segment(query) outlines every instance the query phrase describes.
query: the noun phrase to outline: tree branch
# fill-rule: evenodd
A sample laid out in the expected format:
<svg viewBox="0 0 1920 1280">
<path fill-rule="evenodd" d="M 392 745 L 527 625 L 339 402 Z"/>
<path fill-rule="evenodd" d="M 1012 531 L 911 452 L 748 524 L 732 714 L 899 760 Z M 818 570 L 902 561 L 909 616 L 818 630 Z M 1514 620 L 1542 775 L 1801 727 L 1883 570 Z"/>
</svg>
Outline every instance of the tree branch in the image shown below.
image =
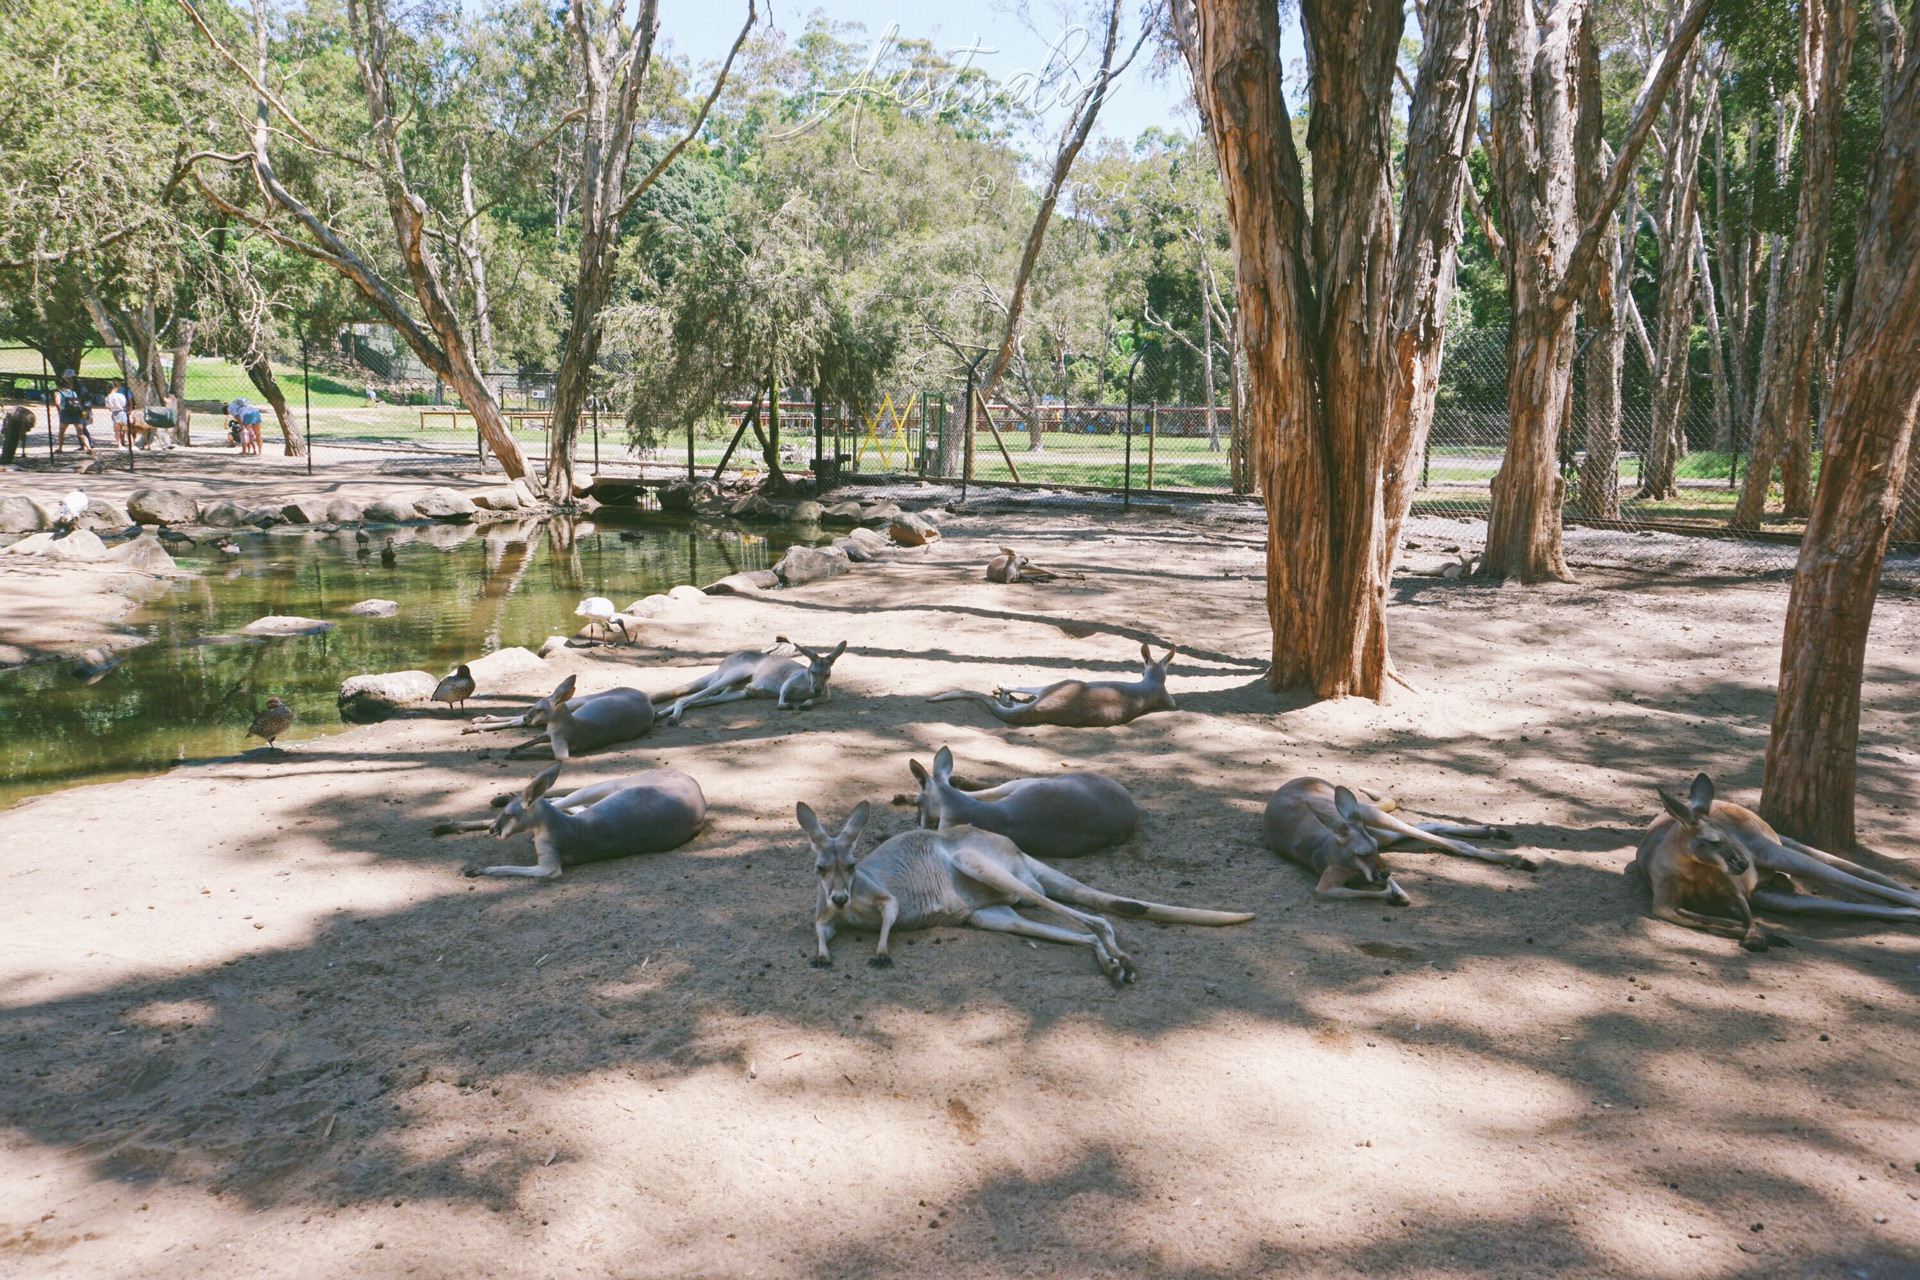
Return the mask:
<svg viewBox="0 0 1920 1280">
<path fill-rule="evenodd" d="M 623 219 L 642 195 L 652 186 L 703 127 L 712 107 L 726 84 L 731 68 L 757 17 L 757 0 L 749 0 L 749 11 L 746 20 L 730 50 L 711 90 L 704 101 L 694 122 L 674 145 L 623 199 L 615 219 Z"/>
</svg>

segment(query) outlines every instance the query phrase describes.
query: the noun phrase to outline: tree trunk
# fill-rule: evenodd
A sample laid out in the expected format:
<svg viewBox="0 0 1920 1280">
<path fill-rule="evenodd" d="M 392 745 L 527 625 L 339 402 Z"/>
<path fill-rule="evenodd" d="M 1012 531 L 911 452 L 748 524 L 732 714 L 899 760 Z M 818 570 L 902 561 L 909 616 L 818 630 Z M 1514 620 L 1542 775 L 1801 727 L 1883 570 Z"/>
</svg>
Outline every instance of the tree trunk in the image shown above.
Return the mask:
<svg viewBox="0 0 1920 1280">
<path fill-rule="evenodd" d="M 1719 308 L 1716 297 L 1711 259 L 1706 248 L 1702 227 L 1696 222 L 1694 236 L 1698 253 L 1696 290 L 1702 316 L 1708 330 L 1710 366 L 1714 395 L 1714 431 L 1713 450 L 1729 453 L 1733 446 L 1733 416 L 1730 381 Z"/>
<path fill-rule="evenodd" d="M 1213 363 L 1212 310 L 1206 303 L 1203 292 L 1201 312 L 1202 328 L 1202 341 L 1200 345 L 1208 452 L 1219 453 L 1221 446 L 1216 410 L 1216 393 Z"/>
<path fill-rule="evenodd" d="M 1618 291 L 1624 291 L 1630 279 L 1618 223 L 1609 218 L 1598 261 L 1582 306 L 1589 337 L 1584 360 L 1585 453 L 1579 477 L 1580 511 L 1591 520 L 1617 520 L 1620 514 L 1618 472 L 1621 431 L 1621 382 L 1624 366 L 1625 334 L 1618 304 Z M 1576 199 L 1584 217 L 1597 205 L 1612 163 L 1612 154 L 1600 133 L 1602 125 L 1597 44 L 1584 38 L 1577 48 L 1579 114 L 1575 147 L 1588 161 L 1580 166 Z M 1637 201 L 1630 191 L 1623 217 L 1629 226 L 1637 217 Z"/>
<path fill-rule="evenodd" d="M 1654 368 L 1653 409 L 1649 452 L 1638 497 L 1658 501 L 1677 496 L 1676 462 L 1684 450 L 1684 423 L 1690 368 L 1689 360 L 1694 312 L 1694 271 L 1699 252 L 1697 206 L 1697 170 L 1706 117 L 1695 97 L 1701 58 L 1696 54 L 1688 58 L 1675 90 L 1660 204 L 1660 292 L 1656 316 L 1657 358 Z M 1709 75 L 1706 93 L 1711 108 L 1713 76 Z"/>
<path fill-rule="evenodd" d="M 243 358 L 243 367 L 251 383 L 267 400 L 274 412 L 283 436 L 285 457 L 300 457 L 306 454 L 305 442 L 295 430 L 286 398 L 266 356 L 254 351 Z"/>
<path fill-rule="evenodd" d="M 182 446 L 190 445 L 190 414 L 185 401 L 185 388 L 192 341 L 197 326 L 191 318 L 181 315 L 176 322 L 175 344 L 171 366 L 168 396 L 168 402 L 175 416 L 175 426 L 170 434 L 174 442 Z"/>
<path fill-rule="evenodd" d="M 1920 546 L 1920 450 L 1910 450 L 1908 465 L 1899 497 L 1892 537 L 1895 542 Z"/>
<path fill-rule="evenodd" d="M 1879 576 L 1920 409 L 1920 217 L 1920 6 L 1911 10 L 1903 67 L 1883 103 L 1880 141 L 1861 214 L 1852 316 L 1832 395 L 1821 477 L 1794 577 L 1783 644 L 1780 685 L 1766 762 L 1761 814 L 1785 834 L 1820 848 L 1846 852 L 1855 842 L 1854 808 L 1861 679 Z"/>
<path fill-rule="evenodd" d="M 1854 0 L 1806 0 L 1802 7 L 1801 90 L 1804 117 L 1802 179 L 1791 251 L 1780 282 L 1781 301 L 1775 308 L 1772 293 L 1756 400 L 1752 460 L 1730 523 L 1735 530 L 1759 528 L 1775 462 L 1780 460 L 1788 509 L 1805 511 L 1811 446 L 1809 385 L 1822 305 L 1831 202 L 1850 66 L 1857 29 L 1858 7 Z"/>
<path fill-rule="evenodd" d="M 1495 579 L 1571 580 L 1562 545 L 1560 447 L 1570 393 L 1574 335 L 1573 303 L 1587 288 L 1614 208 L 1625 191 L 1660 104 L 1688 55 L 1713 0 L 1694 0 L 1672 25 L 1668 44 L 1643 90 L 1614 166 L 1590 213 L 1581 218 L 1573 205 L 1578 173 L 1575 139 L 1574 43 L 1585 38 L 1585 0 L 1556 0 L 1540 14 L 1531 0 L 1494 0 L 1489 38 L 1494 187 L 1505 241 L 1510 321 L 1508 391 L 1510 423 L 1506 454 L 1492 484 L 1487 541 L 1480 572 Z"/>
<path fill-rule="evenodd" d="M 1748 180 L 1746 213 L 1737 230 L 1730 223 L 1725 200 L 1728 178 L 1724 103 L 1713 112 L 1715 141 L 1714 260 L 1719 292 L 1724 305 L 1730 411 L 1726 449 L 1737 454 L 1740 444 L 1741 428 L 1751 413 L 1749 317 L 1751 312 L 1751 243 L 1754 183 Z"/>
</svg>

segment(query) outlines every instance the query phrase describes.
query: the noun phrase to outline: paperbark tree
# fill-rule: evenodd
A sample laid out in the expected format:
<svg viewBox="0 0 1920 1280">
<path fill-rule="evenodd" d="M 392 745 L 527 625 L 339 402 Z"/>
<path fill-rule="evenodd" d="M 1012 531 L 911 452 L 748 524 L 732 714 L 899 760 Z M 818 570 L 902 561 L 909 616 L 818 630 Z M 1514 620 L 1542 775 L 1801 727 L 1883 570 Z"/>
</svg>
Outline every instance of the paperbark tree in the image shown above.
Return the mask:
<svg viewBox="0 0 1920 1280">
<path fill-rule="evenodd" d="M 1585 453 L 1580 474 L 1580 510 L 1590 519 L 1617 520 L 1620 515 L 1618 472 L 1622 421 L 1621 390 L 1626 336 L 1618 300 L 1629 288 L 1631 264 L 1626 257 L 1618 224 L 1609 218 L 1599 247 L 1599 259 L 1582 303 L 1583 318 L 1590 335 L 1584 359 L 1585 401 Z M 1576 151 L 1583 159 L 1575 195 L 1581 217 L 1591 218 L 1601 199 L 1614 157 L 1602 134 L 1603 122 L 1598 47 L 1585 24 L 1576 51 L 1577 98 Z M 1629 192 L 1623 214 L 1629 228 L 1637 221 L 1638 209 L 1634 193 Z"/>
<path fill-rule="evenodd" d="M 1322 697 L 1383 695 L 1391 674 L 1385 608 L 1395 540 L 1411 502 L 1417 459 L 1431 414 L 1447 299 L 1453 284 L 1475 76 L 1485 21 L 1486 0 L 1432 0 L 1425 6 L 1425 46 L 1413 98 L 1405 164 L 1404 207 L 1397 237 L 1392 199 L 1392 88 L 1404 14 L 1395 0 L 1355 4 L 1308 0 L 1301 6 L 1309 62 L 1310 146 L 1314 169 L 1311 218 L 1280 80 L 1280 35 L 1276 6 L 1258 0 L 1178 0 L 1173 9 L 1175 31 L 1193 76 L 1196 101 L 1220 168 L 1237 270 L 1237 319 L 1248 370 L 1244 410 L 1268 518 L 1267 564 L 1274 688 L 1307 687 Z"/>
<path fill-rule="evenodd" d="M 1850 324 L 1831 397 L 1821 476 L 1797 565 L 1784 635 L 1780 683 L 1766 763 L 1760 812 L 1783 833 L 1818 847 L 1844 851 L 1854 844 L 1858 724 L 1864 656 L 1882 565 L 1920 410 L 1920 227 L 1920 6 L 1914 6 L 1883 104 L 1879 142 L 1861 213 Z"/>
<path fill-rule="evenodd" d="M 1562 496 L 1559 451 L 1568 406 L 1575 341 L 1574 308 L 1599 260 L 1608 221 L 1628 183 L 1659 109 L 1704 22 L 1712 0 L 1692 0 L 1676 22 L 1644 85 L 1612 171 L 1587 217 L 1575 205 L 1578 165 L 1575 144 L 1574 45 L 1584 25 L 1586 0 L 1554 0 L 1538 13 L 1532 0 L 1494 0 L 1489 38 L 1492 176 L 1507 253 L 1507 282 L 1510 315 L 1508 365 L 1509 432 L 1505 456 L 1492 484 L 1488 534 L 1480 573 L 1494 579 L 1571 580 L 1562 545 Z"/>
<path fill-rule="evenodd" d="M 1729 524 L 1736 529 L 1757 529 L 1763 517 L 1775 463 L 1781 461 L 1789 513 L 1805 511 L 1810 449 L 1810 388 L 1823 304 L 1829 223 L 1848 80 L 1857 29 L 1857 0 L 1803 0 L 1801 38 L 1802 179 L 1791 251 L 1778 280 L 1779 302 L 1775 305 L 1771 289 L 1756 399 L 1749 469 Z"/>
<path fill-rule="evenodd" d="M 189 0 L 177 0 L 215 51 L 243 77 L 256 96 L 248 150 L 234 155 L 202 150 L 185 158 L 182 171 L 216 210 L 286 248 L 330 267 L 351 283 L 380 318 L 391 325 L 425 366 L 453 387 L 509 479 L 526 476 L 526 461 L 473 357 L 472 348 L 440 262 L 428 244 L 430 207 L 409 182 L 399 137 L 401 123 L 388 74 L 393 29 L 383 0 L 347 0 L 348 25 L 368 112 L 371 156 L 346 158 L 315 136 L 267 86 L 268 45 L 265 15 L 255 4 L 256 63 L 250 68 L 226 49 Z M 394 286 L 324 218 L 283 184 L 270 155 L 275 115 L 298 140 L 317 153 L 344 160 L 376 182 L 390 219 L 394 243 L 421 318 L 417 320 Z M 248 208 L 240 191 L 226 192 L 209 182 L 198 166 L 202 161 L 246 170 L 264 207 Z"/>
<path fill-rule="evenodd" d="M 642 94 L 657 29 L 657 0 L 642 0 L 631 29 L 625 25 L 625 0 L 615 0 L 599 15 L 586 0 L 570 0 L 566 21 L 579 55 L 585 103 L 582 110 L 577 207 L 580 223 L 580 241 L 570 320 L 556 374 L 553 407 L 552 450 L 543 484 L 548 499 L 566 503 L 574 497 L 573 462 L 603 334 L 603 313 L 607 306 L 624 221 L 639 200 L 701 130 L 757 17 L 754 0 L 749 0 L 748 15 L 693 123 L 636 183 L 628 185 L 628 170 L 642 117 Z"/>
<path fill-rule="evenodd" d="M 1677 494 L 1676 463 L 1685 450 L 1684 420 L 1687 398 L 1699 239 L 1697 170 L 1707 114 L 1713 106 L 1715 75 L 1701 75 L 1701 60 L 1697 49 L 1687 59 L 1674 90 L 1656 225 L 1660 251 L 1660 290 L 1656 314 L 1657 339 L 1650 446 L 1638 497 L 1659 500 Z"/>
</svg>

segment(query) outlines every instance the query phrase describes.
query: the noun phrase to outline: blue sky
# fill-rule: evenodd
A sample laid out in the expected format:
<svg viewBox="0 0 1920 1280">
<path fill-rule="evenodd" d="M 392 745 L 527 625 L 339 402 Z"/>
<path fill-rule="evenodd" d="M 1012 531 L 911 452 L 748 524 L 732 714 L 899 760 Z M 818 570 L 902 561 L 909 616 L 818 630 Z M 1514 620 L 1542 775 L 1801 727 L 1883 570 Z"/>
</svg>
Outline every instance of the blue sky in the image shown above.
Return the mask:
<svg viewBox="0 0 1920 1280">
<path fill-rule="evenodd" d="M 783 31 L 798 32 L 817 8 L 836 21 L 863 23 L 869 40 L 878 40 L 889 23 L 897 23 L 903 38 L 927 38 L 943 49 L 971 46 L 977 38 L 983 49 L 973 63 L 1004 81 L 1023 69 L 1036 73 L 1048 62 L 1050 47 L 1067 24 L 1047 0 L 1031 0 L 1022 13 L 1006 0 L 943 0 L 939 4 L 903 3 L 899 0 L 771 0 L 772 19 Z M 1191 134 L 1197 125 L 1187 104 L 1188 86 L 1184 68 L 1176 64 L 1156 78 L 1148 46 L 1125 74 L 1100 115 L 1099 133 L 1129 141 L 1152 125 Z M 722 59 L 745 16 L 746 0 L 660 0 L 661 32 L 675 52 L 702 66 Z M 1300 56 L 1298 29 L 1290 24 L 1285 59 L 1290 64 Z M 1057 132 L 1059 112 L 1048 122 Z M 762 0 L 763 16 L 770 6 Z"/>
</svg>

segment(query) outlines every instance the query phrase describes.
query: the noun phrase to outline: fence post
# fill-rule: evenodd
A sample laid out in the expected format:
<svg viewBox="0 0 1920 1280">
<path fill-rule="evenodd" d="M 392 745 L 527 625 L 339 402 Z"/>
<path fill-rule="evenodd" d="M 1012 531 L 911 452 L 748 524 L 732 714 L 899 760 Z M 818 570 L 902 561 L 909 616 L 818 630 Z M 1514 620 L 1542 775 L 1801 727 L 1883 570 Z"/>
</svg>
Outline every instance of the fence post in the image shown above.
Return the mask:
<svg viewBox="0 0 1920 1280">
<path fill-rule="evenodd" d="M 598 410 L 598 393 L 591 396 L 593 434 L 594 438 L 594 467 L 593 474 L 597 478 L 600 468 L 600 428 Z"/>
<path fill-rule="evenodd" d="M 302 366 L 303 406 L 307 460 L 307 474 L 311 477 L 313 473 L 313 445 L 311 415 L 311 396 L 308 334 L 303 325 L 302 338 Z"/>
<path fill-rule="evenodd" d="M 42 353 L 43 377 L 42 391 L 46 408 L 47 428 L 47 440 L 50 463 L 54 457 L 55 428 L 54 423 L 54 407 L 57 400 L 56 384 L 51 376 L 50 367 L 44 353 Z"/>
<path fill-rule="evenodd" d="M 963 415 L 963 437 L 962 502 L 966 501 L 972 473 L 973 452 L 972 441 L 973 430 L 975 371 L 979 357 L 969 365 L 966 382 L 966 398 Z"/>
<path fill-rule="evenodd" d="M 1127 382 L 1124 428 L 1125 435 L 1124 446 L 1123 512 L 1130 512 L 1131 494 L 1132 423 L 1134 380 L 1134 366 L 1130 366 Z"/>
<path fill-rule="evenodd" d="M 686 435 L 687 475 L 690 484 L 694 481 L 696 472 L 695 459 L 694 423 L 691 417 L 687 421 Z"/>
</svg>

